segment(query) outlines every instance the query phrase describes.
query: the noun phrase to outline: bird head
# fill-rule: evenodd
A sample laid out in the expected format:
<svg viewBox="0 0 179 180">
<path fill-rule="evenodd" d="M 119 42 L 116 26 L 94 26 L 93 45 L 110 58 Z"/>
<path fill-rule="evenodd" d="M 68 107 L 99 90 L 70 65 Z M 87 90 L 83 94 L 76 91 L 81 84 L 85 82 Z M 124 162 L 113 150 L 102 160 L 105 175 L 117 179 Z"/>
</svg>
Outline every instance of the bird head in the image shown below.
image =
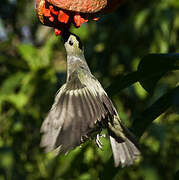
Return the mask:
<svg viewBox="0 0 179 180">
<path fill-rule="evenodd" d="M 62 39 L 64 43 L 65 48 L 67 53 L 67 55 L 79 56 L 83 54 L 83 46 L 80 40 L 80 38 L 76 35 L 69 32 L 67 32 L 62 35 Z"/>
</svg>

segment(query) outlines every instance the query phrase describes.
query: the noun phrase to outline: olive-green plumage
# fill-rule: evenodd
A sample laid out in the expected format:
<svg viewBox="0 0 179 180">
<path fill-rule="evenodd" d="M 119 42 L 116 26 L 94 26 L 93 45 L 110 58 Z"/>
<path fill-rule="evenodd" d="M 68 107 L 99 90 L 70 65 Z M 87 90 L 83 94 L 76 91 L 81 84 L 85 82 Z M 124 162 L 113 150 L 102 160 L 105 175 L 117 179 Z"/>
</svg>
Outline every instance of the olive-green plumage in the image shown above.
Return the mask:
<svg viewBox="0 0 179 180">
<path fill-rule="evenodd" d="M 85 59 L 83 49 L 79 37 L 70 33 L 66 33 L 63 37 L 67 55 L 67 79 L 66 84 L 63 85 L 57 93 L 52 107 L 42 125 L 41 130 L 43 134 L 41 142 L 41 146 L 45 148 L 47 152 L 55 150 L 57 154 L 60 152 L 67 153 L 69 150 L 74 148 L 93 136 L 99 134 L 103 128 L 107 128 L 110 139 L 116 167 L 120 164 L 122 167 L 128 165 L 133 164 L 134 161 L 140 154 L 134 137 L 122 124 L 116 110 L 108 96 L 99 82 L 91 73 Z"/>
</svg>

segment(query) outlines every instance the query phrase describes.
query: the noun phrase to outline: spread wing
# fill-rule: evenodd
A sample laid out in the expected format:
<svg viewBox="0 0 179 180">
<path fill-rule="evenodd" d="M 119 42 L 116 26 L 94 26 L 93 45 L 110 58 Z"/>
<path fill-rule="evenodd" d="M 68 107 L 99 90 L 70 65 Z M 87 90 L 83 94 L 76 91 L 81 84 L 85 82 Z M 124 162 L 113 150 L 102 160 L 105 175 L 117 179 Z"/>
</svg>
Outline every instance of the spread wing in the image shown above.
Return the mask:
<svg viewBox="0 0 179 180">
<path fill-rule="evenodd" d="M 83 138 L 89 133 L 90 129 L 94 128 L 97 122 L 101 122 L 107 115 L 111 114 L 112 117 L 115 112 L 114 111 L 113 106 L 110 100 L 100 84 L 94 77 L 93 75 L 84 69 L 80 68 L 73 72 L 69 78 L 69 81 L 61 87 L 61 88 L 57 93 L 54 103 L 49 113 L 43 123 L 41 128 L 41 132 L 43 133 L 41 144 L 42 147 L 45 147 L 47 152 L 56 149 L 57 153 L 60 152 L 66 153 L 71 149 L 79 145 L 83 142 Z"/>
</svg>

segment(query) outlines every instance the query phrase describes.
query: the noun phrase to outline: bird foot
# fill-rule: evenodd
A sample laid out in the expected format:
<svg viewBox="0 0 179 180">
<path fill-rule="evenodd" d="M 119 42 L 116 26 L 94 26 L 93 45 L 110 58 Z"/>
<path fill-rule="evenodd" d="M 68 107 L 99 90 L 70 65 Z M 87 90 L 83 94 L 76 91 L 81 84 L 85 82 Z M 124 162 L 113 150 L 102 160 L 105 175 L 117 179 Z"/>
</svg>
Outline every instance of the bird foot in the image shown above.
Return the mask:
<svg viewBox="0 0 179 180">
<path fill-rule="evenodd" d="M 101 143 L 100 138 L 101 137 L 106 137 L 106 135 L 105 134 L 101 135 L 97 134 L 96 137 L 96 144 L 98 147 L 98 148 L 102 149 L 103 144 Z"/>
</svg>

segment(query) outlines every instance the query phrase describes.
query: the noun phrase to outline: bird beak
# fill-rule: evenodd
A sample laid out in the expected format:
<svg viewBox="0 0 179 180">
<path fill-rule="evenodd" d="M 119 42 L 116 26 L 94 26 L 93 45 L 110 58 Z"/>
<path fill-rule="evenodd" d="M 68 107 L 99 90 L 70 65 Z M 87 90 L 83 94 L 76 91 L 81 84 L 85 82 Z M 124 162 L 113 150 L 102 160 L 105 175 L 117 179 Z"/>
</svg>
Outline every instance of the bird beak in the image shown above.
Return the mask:
<svg viewBox="0 0 179 180">
<path fill-rule="evenodd" d="M 66 32 L 63 32 L 61 36 L 62 38 L 61 39 L 64 44 L 67 42 L 71 33 L 68 31 L 64 31 Z"/>
</svg>

